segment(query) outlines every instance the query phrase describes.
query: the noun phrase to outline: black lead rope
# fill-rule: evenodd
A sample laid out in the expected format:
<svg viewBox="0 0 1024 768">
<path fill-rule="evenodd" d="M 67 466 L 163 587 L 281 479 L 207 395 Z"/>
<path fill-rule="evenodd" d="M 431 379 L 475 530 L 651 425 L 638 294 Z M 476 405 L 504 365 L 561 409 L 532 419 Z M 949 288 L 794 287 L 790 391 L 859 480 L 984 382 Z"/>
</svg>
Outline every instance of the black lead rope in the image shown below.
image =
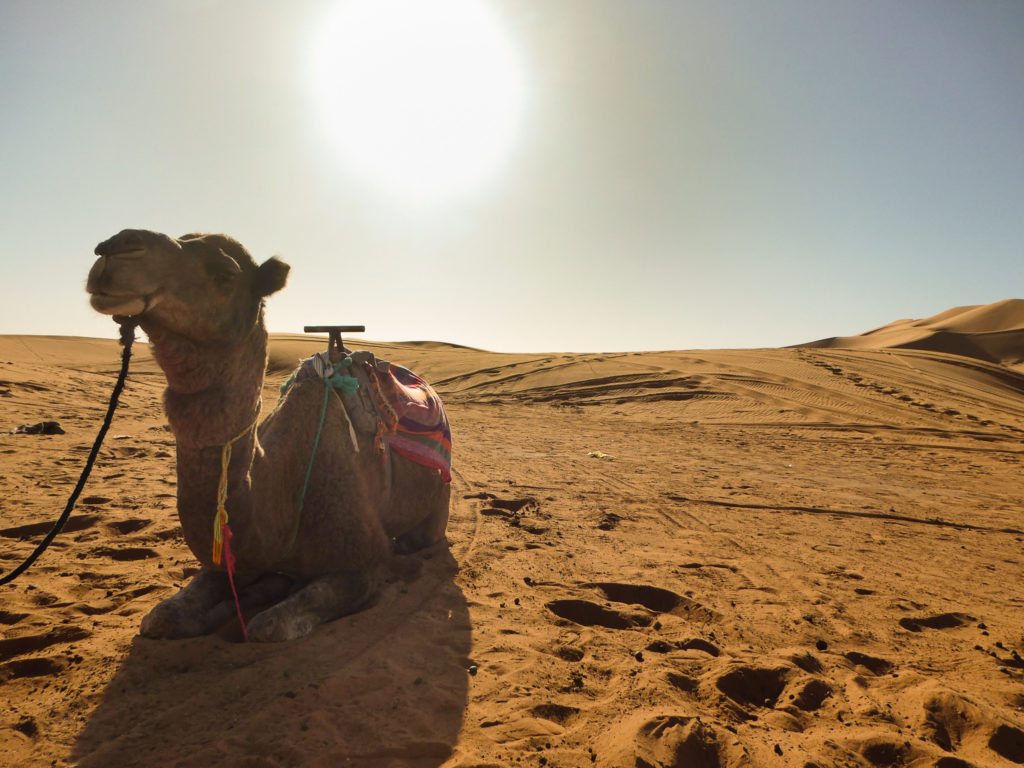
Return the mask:
<svg viewBox="0 0 1024 768">
<path fill-rule="evenodd" d="M 45 551 L 65 525 L 85 485 L 110 425 L 126 380 L 134 337 L 135 329 L 139 323 L 138 317 L 115 316 L 114 320 L 120 324 L 120 342 L 123 347 L 120 373 L 112 393 L 104 421 L 97 435 L 84 468 L 76 486 L 70 496 L 63 512 L 52 528 L 30 556 L 12 571 L 0 577 L 0 586 L 9 583 L 30 567 L 39 556 Z"/>
</svg>

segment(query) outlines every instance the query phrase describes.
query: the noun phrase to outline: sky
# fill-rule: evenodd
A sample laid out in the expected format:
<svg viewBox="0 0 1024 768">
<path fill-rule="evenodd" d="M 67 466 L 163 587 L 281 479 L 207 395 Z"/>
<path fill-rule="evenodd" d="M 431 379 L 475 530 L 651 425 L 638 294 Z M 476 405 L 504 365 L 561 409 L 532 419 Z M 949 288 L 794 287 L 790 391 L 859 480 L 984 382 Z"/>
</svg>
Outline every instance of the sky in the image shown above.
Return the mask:
<svg viewBox="0 0 1024 768">
<path fill-rule="evenodd" d="M 123 228 L 231 234 L 260 261 L 275 254 L 293 266 L 287 289 L 268 299 L 267 322 L 271 332 L 300 332 L 304 324 L 365 324 L 367 340 L 438 340 L 499 351 L 545 352 L 772 347 L 861 332 L 900 318 L 929 316 L 948 308 L 1024 295 L 1024 3 L 1006 0 L 430 0 L 231 0 L 0 0 L 0 333 L 117 337 L 114 323 L 90 310 L 84 288 L 95 245 Z"/>
</svg>

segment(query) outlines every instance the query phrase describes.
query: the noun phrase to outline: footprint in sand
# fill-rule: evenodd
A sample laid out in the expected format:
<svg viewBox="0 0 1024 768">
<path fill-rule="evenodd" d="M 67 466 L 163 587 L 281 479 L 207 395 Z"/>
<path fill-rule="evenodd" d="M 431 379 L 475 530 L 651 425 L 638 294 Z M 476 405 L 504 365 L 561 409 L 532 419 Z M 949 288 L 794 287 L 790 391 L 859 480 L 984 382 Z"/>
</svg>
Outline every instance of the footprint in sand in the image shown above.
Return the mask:
<svg viewBox="0 0 1024 768">
<path fill-rule="evenodd" d="M 729 669 L 714 680 L 715 688 L 736 703 L 744 707 L 764 708 L 773 708 L 784 690 L 793 669 L 787 666 L 767 667 L 759 667 L 748 665 L 740 665 Z"/>
<path fill-rule="evenodd" d="M 547 609 L 560 618 L 585 626 L 600 626 L 611 629 L 626 629 L 651 626 L 660 614 L 668 613 L 704 623 L 709 623 L 719 617 L 716 613 L 694 601 L 663 588 L 641 585 L 602 582 L 581 585 L 582 587 L 596 590 L 608 602 L 640 607 L 645 610 L 626 610 L 607 607 L 585 599 L 568 599 L 556 600 L 546 603 Z"/>
<path fill-rule="evenodd" d="M 551 651 L 554 655 L 563 660 L 574 663 L 580 662 L 586 655 L 584 650 L 575 646 L 569 645 L 563 645 L 555 648 Z"/>
<path fill-rule="evenodd" d="M 583 585 L 599 590 L 608 601 L 629 604 L 638 604 L 656 613 L 667 613 L 694 621 L 709 623 L 720 618 L 718 614 L 695 601 L 663 588 L 641 585 L 602 582 Z"/>
<path fill-rule="evenodd" d="M 675 672 L 668 672 L 666 676 L 666 680 L 671 686 L 680 691 L 687 694 L 692 694 L 697 691 L 699 684 L 699 680 L 684 674 Z"/>
<path fill-rule="evenodd" d="M 0 624 L 10 626 L 18 623 L 29 616 L 29 614 L 12 612 L 4 610 L 0 610 Z"/>
<path fill-rule="evenodd" d="M 899 625 L 908 631 L 919 632 L 924 628 L 935 629 L 951 629 L 965 626 L 976 621 L 974 617 L 961 613 L 952 612 L 939 614 L 927 617 L 912 618 L 908 617 L 899 620 Z"/>
<path fill-rule="evenodd" d="M 104 450 L 110 458 L 119 459 L 134 459 L 147 457 L 151 453 L 149 449 L 143 447 L 133 446 L 116 446 Z"/>
<path fill-rule="evenodd" d="M 0 661 L 6 661 L 15 657 L 38 651 L 57 644 L 74 642 L 92 636 L 92 632 L 83 628 L 67 626 L 69 627 L 58 627 L 44 634 L 28 635 L 0 640 Z"/>
<path fill-rule="evenodd" d="M 648 645 L 644 650 L 656 653 L 668 653 L 674 650 L 688 651 L 693 650 L 701 651 L 713 657 L 717 657 L 721 654 L 721 650 L 713 644 L 705 640 L 698 638 L 693 638 L 685 640 L 670 642 L 662 640 L 655 640 Z"/>
<path fill-rule="evenodd" d="M 821 708 L 825 700 L 833 694 L 833 689 L 825 680 L 815 678 L 809 680 L 805 680 L 798 683 L 792 693 L 788 694 L 788 698 L 793 706 L 802 711 L 807 712 L 815 711 Z M 787 698 L 784 694 L 783 698 Z"/>
<path fill-rule="evenodd" d="M 1002 757 L 1014 763 L 1020 764 L 1024 763 L 1024 732 L 1013 726 L 1006 724 L 1001 724 L 994 731 L 988 740 L 988 747 Z"/>
<path fill-rule="evenodd" d="M 900 719 L 922 742 L 933 745 L 947 753 L 956 753 L 966 746 L 975 754 L 982 745 L 1007 761 L 1018 764 L 1024 763 L 1024 731 L 1009 723 L 983 705 L 972 701 L 964 696 L 933 681 L 928 681 L 916 687 L 904 690 L 896 702 L 897 712 Z M 974 762 L 967 762 L 950 754 L 934 764 L 943 768 L 953 768 L 960 765 L 974 766 Z"/>
<path fill-rule="evenodd" d="M 594 754 L 605 765 L 633 765 L 654 768 L 673 768 L 677 766 L 700 766 L 704 768 L 721 768 L 749 765 L 749 755 L 734 735 L 724 728 L 705 722 L 699 717 L 670 714 L 659 714 L 629 718 L 611 729 L 598 741 Z"/>
<path fill-rule="evenodd" d="M 125 535 L 136 532 L 152 524 L 152 520 L 140 519 L 128 519 L 130 520 L 119 521 L 107 523 L 105 527 L 113 533 L 121 535 Z"/>
<path fill-rule="evenodd" d="M 546 608 L 558 617 L 583 626 L 599 626 L 611 629 L 627 629 L 650 626 L 655 621 L 655 616 L 643 613 L 622 611 L 604 607 L 590 601 L 577 599 L 564 599 L 551 601 L 545 604 Z"/>
<path fill-rule="evenodd" d="M 717 708 L 728 720 L 751 721 L 766 717 L 773 712 L 786 721 L 798 725 L 804 722 L 804 713 L 817 712 L 835 692 L 833 686 L 823 678 L 807 671 L 810 667 L 820 671 L 820 665 L 798 664 L 791 658 L 771 665 L 725 660 L 716 669 L 697 678 L 671 673 L 667 681 L 680 691 L 698 698 L 711 708 Z"/>
<path fill-rule="evenodd" d="M 924 757 L 920 750 L 916 749 L 908 741 L 898 741 L 890 736 L 879 736 L 865 740 L 860 747 L 860 753 L 867 762 L 874 766 L 902 766 L 911 761 L 917 762 L 918 758 Z"/>
<path fill-rule="evenodd" d="M 533 497 L 506 499 L 499 499 L 491 493 L 472 494 L 471 498 L 484 498 L 485 506 L 480 510 L 480 514 L 487 516 L 499 517 L 512 526 L 532 535 L 541 535 L 547 533 L 551 528 L 530 521 L 531 518 L 536 517 L 540 509 L 540 503 Z"/>
<path fill-rule="evenodd" d="M 126 547 L 122 548 L 110 547 L 99 547 L 89 551 L 88 556 L 104 558 L 120 562 L 129 562 L 159 557 L 158 553 L 154 550 L 144 547 Z"/>
<path fill-rule="evenodd" d="M 581 710 L 575 707 L 550 703 L 543 703 L 533 707 L 529 710 L 530 714 L 535 717 L 553 722 L 560 726 L 564 727 L 568 725 L 577 718 Z"/>
<path fill-rule="evenodd" d="M 531 497 L 519 499 L 510 499 L 506 500 L 495 498 L 490 499 L 489 504 L 490 508 L 516 513 L 525 511 L 536 510 L 539 506 L 537 500 Z"/>
<path fill-rule="evenodd" d="M 879 676 L 893 672 L 893 664 L 886 660 L 855 651 L 851 651 L 844 654 L 845 657 L 855 665 L 862 667 L 875 676 Z"/>
<path fill-rule="evenodd" d="M 0 536 L 7 538 L 20 539 L 41 536 L 49 532 L 53 527 L 53 521 L 49 521 L 42 523 L 36 523 L 0 529 Z M 62 530 L 67 533 L 80 531 L 90 528 L 101 518 L 97 515 L 80 514 L 82 515 L 70 515 Z"/>
<path fill-rule="evenodd" d="M 19 659 L 0 664 L 0 682 L 5 682 L 12 679 L 20 678 L 50 676 L 57 675 L 64 671 L 70 664 L 70 660 L 65 657 L 55 656 L 57 657 L 47 657 L 23 659 Z"/>
<path fill-rule="evenodd" d="M 81 656 L 72 657 L 69 650 L 62 655 L 50 655 L 38 656 L 34 655 L 53 646 L 70 644 L 91 637 L 92 631 L 79 627 L 71 626 L 58 626 L 44 633 L 23 635 L 0 640 L 0 683 L 20 678 L 49 677 L 60 675 L 74 662 L 81 661 Z M 28 614 L 3 611 L 0 615 L 0 623 L 10 626 L 17 625 L 23 618 L 28 618 Z"/>
</svg>

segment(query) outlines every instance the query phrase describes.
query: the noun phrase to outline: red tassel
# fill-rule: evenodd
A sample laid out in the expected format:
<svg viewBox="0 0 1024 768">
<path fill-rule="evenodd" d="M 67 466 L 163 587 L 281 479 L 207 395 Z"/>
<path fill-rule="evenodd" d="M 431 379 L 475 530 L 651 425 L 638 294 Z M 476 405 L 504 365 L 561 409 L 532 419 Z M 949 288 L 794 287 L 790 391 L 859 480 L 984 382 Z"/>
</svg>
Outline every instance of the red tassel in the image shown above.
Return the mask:
<svg viewBox="0 0 1024 768">
<path fill-rule="evenodd" d="M 247 630 L 234 580 L 235 560 L 230 548 L 230 541 L 232 537 L 232 533 L 228 524 L 223 524 L 222 529 L 224 559 L 235 604 L 237 613 L 242 630 L 244 640 L 248 642 Z"/>
</svg>

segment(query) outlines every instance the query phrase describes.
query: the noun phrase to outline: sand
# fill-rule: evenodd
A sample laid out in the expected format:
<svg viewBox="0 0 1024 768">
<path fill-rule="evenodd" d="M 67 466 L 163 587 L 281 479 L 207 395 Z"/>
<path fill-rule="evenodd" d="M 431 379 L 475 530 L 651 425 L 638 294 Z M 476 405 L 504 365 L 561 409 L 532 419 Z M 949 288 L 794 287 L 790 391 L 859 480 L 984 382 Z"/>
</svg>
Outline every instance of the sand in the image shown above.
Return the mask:
<svg viewBox="0 0 1024 768">
<path fill-rule="evenodd" d="M 98 466 L 68 527 L 32 569 L 0 593 L 0 766 L 630 766 L 874 766 L 997 767 L 1024 764 L 1024 593 L 1022 589 L 1024 381 L 1010 354 L 998 361 L 877 342 L 880 332 L 822 348 L 607 354 L 498 354 L 437 343 L 359 344 L 414 369 L 436 384 L 449 406 L 456 451 L 450 545 L 403 559 L 375 605 L 286 645 L 243 644 L 232 623 L 210 638 L 154 642 L 137 636 L 140 617 L 196 571 L 175 523 L 174 447 L 160 408 L 162 377 L 142 345 Z M 0 567 L 7 571 L 28 554 L 64 505 L 99 424 L 119 361 L 116 342 L 86 339 L 0 336 Z M 1014 306 L 963 308 L 904 331 L 937 337 L 1006 332 Z M 293 363 L 324 343 L 290 335 L 273 339 L 267 403 Z M 14 427 L 44 420 L 60 421 L 64 435 L 8 434 Z"/>
</svg>

